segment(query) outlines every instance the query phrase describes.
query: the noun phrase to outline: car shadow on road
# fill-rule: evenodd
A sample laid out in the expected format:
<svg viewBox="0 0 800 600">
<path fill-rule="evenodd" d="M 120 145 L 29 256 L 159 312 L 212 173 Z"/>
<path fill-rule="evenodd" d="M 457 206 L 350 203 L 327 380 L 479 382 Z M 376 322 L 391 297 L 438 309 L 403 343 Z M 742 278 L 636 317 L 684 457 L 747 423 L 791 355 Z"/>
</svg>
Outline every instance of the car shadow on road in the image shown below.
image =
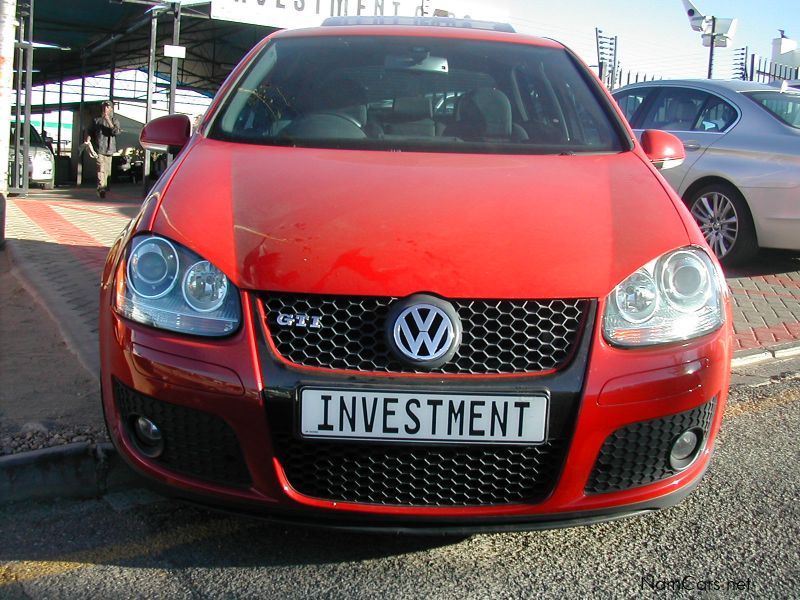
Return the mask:
<svg viewBox="0 0 800 600">
<path fill-rule="evenodd" d="M 12 506 L 0 510 L 0 535 L 4 542 L 0 547 L 0 563 L 18 561 L 41 564 L 69 564 L 79 568 L 95 565 L 123 565 L 127 568 L 151 568 L 167 561 L 173 568 L 260 568 L 351 563 L 394 557 L 447 547 L 463 542 L 469 535 L 402 535 L 390 532 L 365 533 L 287 524 L 253 517 L 210 510 L 159 496 L 156 501 L 144 506 L 127 507 L 121 510 L 102 499 L 66 502 L 55 500 L 16 509 Z M 50 544 L 30 535 L 30 531 L 47 531 Z M 4 518 L 13 514 L 15 519 Z"/>
<path fill-rule="evenodd" d="M 763 249 L 759 253 L 750 263 L 736 267 L 724 267 L 726 278 L 740 278 L 783 274 L 795 272 L 800 272 L 800 253 L 793 251 L 775 250 Z M 800 283 L 800 277 L 797 282 Z"/>
</svg>

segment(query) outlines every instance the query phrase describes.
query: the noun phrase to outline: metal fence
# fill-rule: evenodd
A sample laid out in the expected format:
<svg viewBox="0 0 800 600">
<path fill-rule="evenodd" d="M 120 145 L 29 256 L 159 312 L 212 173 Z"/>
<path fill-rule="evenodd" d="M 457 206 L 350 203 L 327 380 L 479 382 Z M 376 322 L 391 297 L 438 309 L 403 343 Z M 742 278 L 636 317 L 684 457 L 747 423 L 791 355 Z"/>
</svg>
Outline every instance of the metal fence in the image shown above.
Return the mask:
<svg viewBox="0 0 800 600">
<path fill-rule="evenodd" d="M 800 67 L 794 67 L 780 64 L 754 54 L 750 54 L 746 48 L 736 49 L 732 55 L 733 61 L 731 73 L 737 79 L 755 81 L 761 83 L 768 83 L 773 81 L 800 80 Z M 612 66 L 602 61 L 595 71 L 602 82 L 611 90 L 633 83 L 664 79 L 663 75 L 628 70 L 624 70 L 619 66 L 612 72 Z"/>
<path fill-rule="evenodd" d="M 753 54 L 750 57 L 749 69 L 746 78 L 752 81 L 756 81 L 762 83 L 768 83 L 774 81 L 791 80 L 800 79 L 800 67 L 793 67 L 776 63 Z"/>
<path fill-rule="evenodd" d="M 606 67 L 610 66 L 606 63 L 601 63 L 597 69 L 597 74 L 601 81 L 611 90 L 633 83 L 662 79 L 664 76 L 629 70 L 625 71 L 619 66 L 613 73 Z"/>
</svg>

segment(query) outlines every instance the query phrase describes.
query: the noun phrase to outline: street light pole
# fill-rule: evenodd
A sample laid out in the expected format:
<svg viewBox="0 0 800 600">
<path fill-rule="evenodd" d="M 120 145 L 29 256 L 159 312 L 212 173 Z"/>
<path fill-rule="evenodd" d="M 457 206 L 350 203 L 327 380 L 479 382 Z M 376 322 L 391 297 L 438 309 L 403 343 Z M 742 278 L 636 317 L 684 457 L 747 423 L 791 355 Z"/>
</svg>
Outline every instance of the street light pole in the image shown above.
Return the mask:
<svg viewBox="0 0 800 600">
<path fill-rule="evenodd" d="M 714 51 L 716 36 L 716 17 L 712 16 L 711 19 L 711 32 L 710 47 L 709 56 L 708 73 L 707 78 L 712 80 L 713 76 L 713 63 Z"/>
</svg>

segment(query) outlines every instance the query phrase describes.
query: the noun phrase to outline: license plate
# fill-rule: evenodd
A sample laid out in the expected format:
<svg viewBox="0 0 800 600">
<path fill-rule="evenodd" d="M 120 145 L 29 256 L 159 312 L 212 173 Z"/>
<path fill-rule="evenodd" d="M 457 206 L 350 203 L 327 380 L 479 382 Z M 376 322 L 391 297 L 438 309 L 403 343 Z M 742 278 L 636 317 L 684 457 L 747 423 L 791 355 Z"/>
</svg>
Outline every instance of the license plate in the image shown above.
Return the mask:
<svg viewBox="0 0 800 600">
<path fill-rule="evenodd" d="M 444 442 L 510 444 L 535 444 L 546 440 L 548 404 L 548 394 L 519 396 L 505 395 L 414 393 L 391 391 L 369 391 L 304 388 L 300 392 L 301 436 L 312 438 L 370 440 L 391 440 L 401 442 Z"/>
</svg>

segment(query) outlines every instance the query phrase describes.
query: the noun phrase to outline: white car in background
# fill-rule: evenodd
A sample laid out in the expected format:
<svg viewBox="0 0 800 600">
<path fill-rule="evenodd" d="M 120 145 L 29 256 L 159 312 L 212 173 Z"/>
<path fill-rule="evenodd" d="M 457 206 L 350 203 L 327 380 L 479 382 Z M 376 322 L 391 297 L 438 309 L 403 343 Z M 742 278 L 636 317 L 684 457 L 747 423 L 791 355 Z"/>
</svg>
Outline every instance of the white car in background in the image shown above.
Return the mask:
<svg viewBox="0 0 800 600">
<path fill-rule="evenodd" d="M 676 168 L 662 171 L 663 176 L 683 198 L 720 261 L 727 265 L 741 264 L 754 256 L 760 247 L 800 250 L 800 90 L 790 88 L 783 91 L 771 85 L 742 81 L 695 80 L 664 80 L 632 84 L 612 92 L 634 130 L 640 135 L 645 128 L 667 130 L 681 139 L 687 152 L 685 162 Z"/>
<path fill-rule="evenodd" d="M 30 131 L 29 154 L 27 163 L 29 180 L 29 185 L 40 185 L 43 189 L 50 190 L 54 189 L 55 181 L 55 159 L 53 153 L 48 144 L 35 127 L 31 126 Z M 13 144 L 15 133 L 16 123 L 12 122 L 10 135 L 11 145 L 9 156 L 12 157 L 14 151 Z"/>
</svg>

